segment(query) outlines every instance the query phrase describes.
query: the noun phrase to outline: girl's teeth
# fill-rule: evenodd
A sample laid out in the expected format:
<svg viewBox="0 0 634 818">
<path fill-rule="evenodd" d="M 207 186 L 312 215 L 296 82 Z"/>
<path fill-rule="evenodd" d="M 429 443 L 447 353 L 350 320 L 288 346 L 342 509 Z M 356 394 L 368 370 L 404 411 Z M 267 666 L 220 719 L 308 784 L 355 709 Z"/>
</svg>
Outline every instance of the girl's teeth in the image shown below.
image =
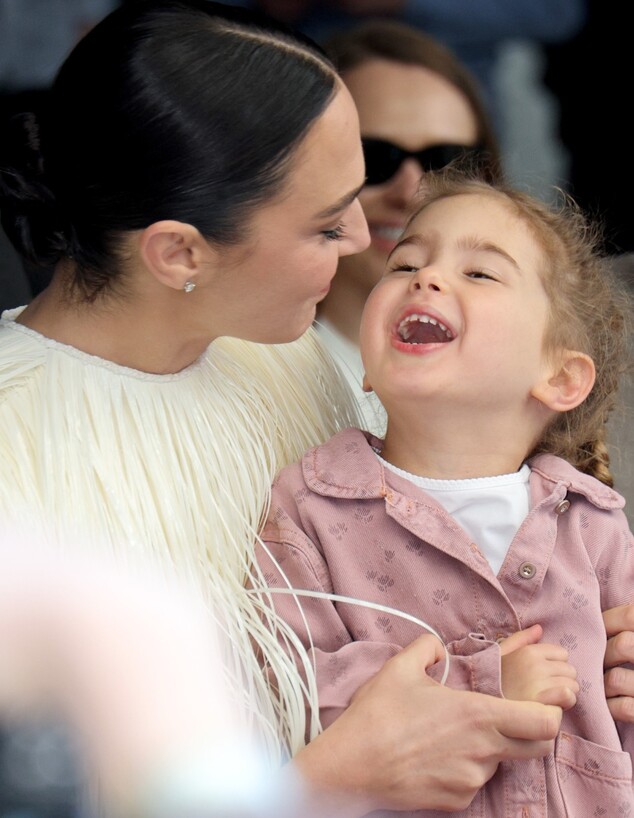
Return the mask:
<svg viewBox="0 0 634 818">
<path fill-rule="evenodd" d="M 421 323 L 430 324 L 437 326 L 444 332 L 445 332 L 449 340 L 453 340 L 453 334 L 443 323 L 432 317 L 426 314 L 412 314 L 408 316 L 400 323 L 398 331 L 401 337 L 404 341 L 408 341 L 412 334 L 413 324 L 417 322 Z"/>
</svg>

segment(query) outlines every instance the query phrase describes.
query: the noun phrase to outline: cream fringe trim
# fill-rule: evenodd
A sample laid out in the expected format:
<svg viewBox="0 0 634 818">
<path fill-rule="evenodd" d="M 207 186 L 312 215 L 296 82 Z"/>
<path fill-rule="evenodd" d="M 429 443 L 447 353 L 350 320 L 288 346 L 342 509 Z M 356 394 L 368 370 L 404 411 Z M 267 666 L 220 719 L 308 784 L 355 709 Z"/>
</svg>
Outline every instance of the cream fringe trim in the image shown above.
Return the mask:
<svg viewBox="0 0 634 818">
<path fill-rule="evenodd" d="M 18 311 L 13 311 L 0 321 L 0 519 L 21 536 L 35 537 L 64 551 L 79 543 L 83 552 L 93 548 L 132 569 L 147 560 L 202 588 L 206 603 L 215 610 L 227 637 L 227 670 L 233 690 L 241 691 L 242 705 L 275 764 L 303 745 L 305 733 L 305 694 L 315 702 L 314 678 L 308 670 L 309 690 L 305 692 L 295 665 L 279 645 L 280 630 L 300 654 L 307 669 L 311 662 L 293 634 L 272 615 L 269 603 L 243 588 L 253 565 L 254 542 L 268 506 L 270 483 L 276 471 L 343 427 L 358 422 L 350 391 L 312 330 L 295 343 L 277 346 L 258 345 L 233 339 L 217 340 L 197 362 L 178 374 L 163 376 L 141 373 L 104 361 L 43 337 L 11 320 Z M 254 643 L 277 679 L 278 694 L 274 694 L 253 650 Z M 262 588 L 267 584 L 253 567 L 252 585 Z"/>
</svg>

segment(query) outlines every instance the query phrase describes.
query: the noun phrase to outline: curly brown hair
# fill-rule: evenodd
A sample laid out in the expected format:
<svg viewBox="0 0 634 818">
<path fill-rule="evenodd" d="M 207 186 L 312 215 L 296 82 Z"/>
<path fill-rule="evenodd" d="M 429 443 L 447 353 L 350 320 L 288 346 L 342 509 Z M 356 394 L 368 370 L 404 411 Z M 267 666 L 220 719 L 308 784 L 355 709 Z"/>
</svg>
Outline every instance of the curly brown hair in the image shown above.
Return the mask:
<svg viewBox="0 0 634 818">
<path fill-rule="evenodd" d="M 543 264 L 540 276 L 550 303 L 550 314 L 544 343 L 546 353 L 555 357 L 559 351 L 574 350 L 585 353 L 593 360 L 596 371 L 595 382 L 587 398 L 576 408 L 557 414 L 544 430 L 528 456 L 547 452 L 564 458 L 582 472 L 590 474 L 609 486 L 613 485 L 606 439 L 606 422 L 615 405 L 619 385 L 625 373 L 631 372 L 631 331 L 632 295 L 614 273 L 610 260 L 602 254 L 602 234 L 599 224 L 591 222 L 568 194 L 557 190 L 558 200 L 550 204 L 503 182 L 490 183 L 474 177 L 459 167 L 451 167 L 426 176 L 425 188 L 412 219 L 433 202 L 449 197 L 466 194 L 490 195 L 500 199 L 528 226 L 542 250 Z"/>
</svg>

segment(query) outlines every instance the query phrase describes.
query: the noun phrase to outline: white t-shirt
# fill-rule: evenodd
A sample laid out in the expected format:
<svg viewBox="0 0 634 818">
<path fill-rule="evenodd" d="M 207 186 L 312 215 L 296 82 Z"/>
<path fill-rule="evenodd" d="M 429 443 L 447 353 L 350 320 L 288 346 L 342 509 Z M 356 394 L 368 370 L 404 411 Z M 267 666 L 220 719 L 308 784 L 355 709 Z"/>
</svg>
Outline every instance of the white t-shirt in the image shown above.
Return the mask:
<svg viewBox="0 0 634 818">
<path fill-rule="evenodd" d="M 317 332 L 324 345 L 334 360 L 350 386 L 359 408 L 364 427 L 368 431 L 378 436 L 382 436 L 385 432 L 385 412 L 380 402 L 374 393 L 367 393 L 363 391 L 362 385 L 364 370 L 360 354 L 359 347 L 343 335 L 327 319 L 320 319 L 314 324 Z"/>
<path fill-rule="evenodd" d="M 438 501 L 469 535 L 489 562 L 495 574 L 499 572 L 513 538 L 530 510 L 530 468 L 525 463 L 518 472 L 490 477 L 449 480 L 428 478 L 408 473 L 389 463 L 376 454 L 386 468 L 407 479 L 424 490 Z"/>
</svg>

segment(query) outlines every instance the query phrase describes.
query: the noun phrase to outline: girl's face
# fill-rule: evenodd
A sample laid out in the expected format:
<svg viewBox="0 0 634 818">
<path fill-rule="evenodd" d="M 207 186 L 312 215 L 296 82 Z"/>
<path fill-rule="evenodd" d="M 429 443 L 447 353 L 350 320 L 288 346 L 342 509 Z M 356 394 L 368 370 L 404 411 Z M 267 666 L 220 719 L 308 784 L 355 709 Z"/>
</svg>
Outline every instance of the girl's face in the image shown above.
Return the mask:
<svg viewBox="0 0 634 818">
<path fill-rule="evenodd" d="M 245 239 L 240 244 L 218 250 L 218 269 L 209 287 L 209 302 L 213 315 L 214 336 L 226 335 L 263 343 L 284 343 L 297 339 L 313 322 L 317 305 L 326 295 L 341 256 L 361 252 L 369 243 L 367 225 L 357 197 L 364 180 L 364 164 L 356 109 L 348 91 L 342 85 L 322 116 L 313 124 L 292 158 L 285 186 L 276 198 L 260 207 L 245 228 Z"/>
<path fill-rule="evenodd" d="M 458 405 L 482 412 L 520 411 L 532 402 L 531 390 L 545 378 L 549 368 L 543 345 L 550 307 L 539 275 L 544 256 L 532 233 L 504 200 L 489 194 L 470 193 L 439 200 L 425 208 L 409 225 L 403 238 L 389 258 L 385 274 L 368 298 L 361 323 L 361 353 L 369 382 L 390 414 L 406 406 L 419 406 L 422 412 L 450 411 Z"/>
<path fill-rule="evenodd" d="M 418 151 L 432 146 L 449 144 L 467 146 L 475 145 L 478 138 L 478 124 L 468 99 L 453 85 L 441 76 L 425 68 L 381 59 L 374 59 L 345 72 L 344 79 L 358 109 L 362 137 L 383 140 L 410 151 Z M 406 222 L 413 198 L 419 187 L 423 170 L 415 159 L 407 158 L 393 176 L 383 183 L 366 185 L 359 196 L 370 230 L 371 244 L 365 252 L 341 262 L 338 275 L 349 277 L 369 291 L 383 274 L 386 257 L 394 248 Z"/>
</svg>

